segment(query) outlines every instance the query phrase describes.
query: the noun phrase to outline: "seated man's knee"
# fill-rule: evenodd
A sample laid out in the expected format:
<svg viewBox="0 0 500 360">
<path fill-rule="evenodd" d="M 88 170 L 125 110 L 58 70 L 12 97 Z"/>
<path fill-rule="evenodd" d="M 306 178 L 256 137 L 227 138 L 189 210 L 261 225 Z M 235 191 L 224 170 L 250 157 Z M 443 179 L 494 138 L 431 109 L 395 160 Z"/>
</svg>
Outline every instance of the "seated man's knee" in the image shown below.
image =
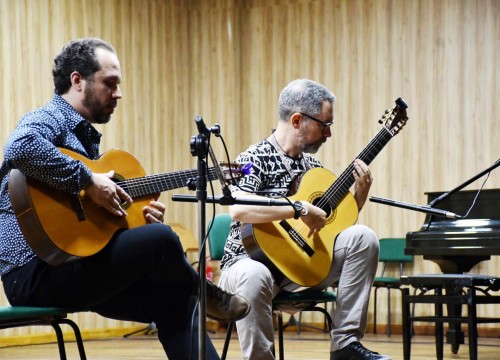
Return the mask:
<svg viewBox="0 0 500 360">
<path fill-rule="evenodd" d="M 182 245 L 178 236 L 173 230 L 170 226 L 163 224 L 148 224 L 143 227 L 144 229 L 142 236 L 144 244 L 148 243 L 160 253 L 168 252 L 169 253 L 177 253 L 182 256 L 184 252 Z"/>
<path fill-rule="evenodd" d="M 367 226 L 362 224 L 357 224 L 352 227 L 356 234 L 356 236 L 369 246 L 374 246 L 378 247 L 379 245 L 378 238 L 374 230 Z"/>
<path fill-rule="evenodd" d="M 240 282 L 240 286 L 245 287 L 250 292 L 258 296 L 264 296 L 270 299 L 273 297 L 274 289 L 274 280 L 272 275 L 268 268 L 263 264 L 257 261 L 247 260 L 249 265 L 245 266 L 245 270 L 241 274 Z"/>
<path fill-rule="evenodd" d="M 343 231 L 339 237 L 340 242 L 341 246 L 345 246 L 351 249 L 356 249 L 365 251 L 367 250 L 373 253 L 378 255 L 379 248 L 379 244 L 378 237 L 372 229 L 365 225 L 357 224 L 350 227 Z"/>
</svg>

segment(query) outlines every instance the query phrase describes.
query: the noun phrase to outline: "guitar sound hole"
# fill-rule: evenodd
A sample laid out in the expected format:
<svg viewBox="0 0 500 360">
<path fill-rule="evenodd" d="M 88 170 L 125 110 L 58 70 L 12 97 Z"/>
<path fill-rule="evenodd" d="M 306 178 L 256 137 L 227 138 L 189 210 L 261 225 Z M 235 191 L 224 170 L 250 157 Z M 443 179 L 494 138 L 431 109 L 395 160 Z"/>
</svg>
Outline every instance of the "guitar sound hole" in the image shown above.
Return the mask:
<svg viewBox="0 0 500 360">
<path fill-rule="evenodd" d="M 327 215 L 325 216 L 328 218 L 332 212 L 332 209 L 329 203 L 327 202 L 322 202 L 320 205 L 319 202 L 323 199 L 320 197 L 315 199 L 312 202 L 312 204 L 318 207 L 319 207 L 326 212 Z"/>
</svg>

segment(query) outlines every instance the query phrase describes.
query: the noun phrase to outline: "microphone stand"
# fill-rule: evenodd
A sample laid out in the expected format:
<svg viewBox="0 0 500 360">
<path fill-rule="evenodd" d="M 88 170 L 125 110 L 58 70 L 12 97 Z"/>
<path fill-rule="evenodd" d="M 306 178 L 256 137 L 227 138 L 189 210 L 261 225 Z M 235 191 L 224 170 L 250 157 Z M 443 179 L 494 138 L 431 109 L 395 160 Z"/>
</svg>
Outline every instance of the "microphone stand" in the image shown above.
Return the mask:
<svg viewBox="0 0 500 360">
<path fill-rule="evenodd" d="M 190 146 L 191 154 L 198 157 L 197 168 L 196 196 L 173 195 L 172 200 L 177 201 L 194 202 L 198 202 L 199 229 L 198 233 L 199 241 L 199 272 L 200 286 L 199 299 L 198 334 L 199 360 L 206 360 L 206 250 L 204 244 L 204 240 L 206 236 L 206 204 L 207 202 L 225 205 L 244 204 L 272 206 L 294 206 L 289 202 L 284 200 L 264 199 L 266 200 L 246 199 L 237 199 L 232 197 L 228 188 L 223 187 L 225 196 L 219 197 L 207 198 L 207 165 L 206 160 L 209 153 L 214 161 L 215 159 L 209 141 L 211 133 L 220 134 L 220 127 L 217 125 L 211 128 L 206 127 L 201 116 L 196 116 L 195 119 L 199 133 L 198 135 L 191 138 Z M 192 190 L 193 188 L 192 183 L 187 186 Z M 217 169 L 218 165 L 215 160 L 214 165 Z"/>
<path fill-rule="evenodd" d="M 207 135 L 210 136 L 210 132 L 205 128 L 201 119 L 201 126 L 197 117 L 196 121 L 198 126 L 199 134 L 192 137 L 190 145 L 191 149 L 191 154 L 198 157 L 197 166 L 197 174 L 196 199 L 198 202 L 199 229 L 198 234 L 199 242 L 198 246 L 199 250 L 199 269 L 200 289 L 199 293 L 198 338 L 199 360 L 206 360 L 206 255 L 206 251 L 204 245 L 206 222 L 206 210 L 207 184 L 206 171 L 207 167 L 206 160 L 208 152 L 208 140 Z"/>
<path fill-rule="evenodd" d="M 462 189 L 481 177 L 495 169 L 496 167 L 500 166 L 500 159 L 498 159 L 493 165 L 484 170 L 463 183 L 459 185 L 455 188 L 449 191 L 444 193 L 429 203 L 428 206 L 432 207 L 450 196 L 456 192 L 460 191 Z"/>
<path fill-rule="evenodd" d="M 446 210 L 438 209 L 434 208 L 434 206 L 450 196 L 455 193 L 459 191 L 465 187 L 479 178 L 490 172 L 500 165 L 500 158 L 494 164 L 466 181 L 453 189 L 449 191 L 444 193 L 435 199 L 431 201 L 428 205 L 418 205 L 387 199 L 371 196 L 369 198 L 370 201 L 383 204 L 407 209 L 427 213 L 431 215 L 435 215 L 455 219 L 460 219 L 464 217 L 453 213 Z"/>
</svg>

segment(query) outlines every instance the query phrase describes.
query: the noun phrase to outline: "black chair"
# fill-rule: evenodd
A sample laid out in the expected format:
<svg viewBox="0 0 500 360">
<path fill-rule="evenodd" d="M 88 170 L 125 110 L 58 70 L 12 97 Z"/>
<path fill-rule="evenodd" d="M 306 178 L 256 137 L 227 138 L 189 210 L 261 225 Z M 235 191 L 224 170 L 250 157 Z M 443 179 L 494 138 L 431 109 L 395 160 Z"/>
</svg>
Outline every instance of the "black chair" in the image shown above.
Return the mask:
<svg viewBox="0 0 500 360">
<path fill-rule="evenodd" d="M 404 251 L 406 244 L 406 238 L 382 238 L 379 240 L 380 246 L 379 261 L 382 265 L 380 276 L 376 277 L 373 284 L 374 290 L 374 334 L 377 334 L 377 293 L 380 288 L 387 288 L 387 335 L 391 337 L 391 289 L 401 290 L 401 283 L 400 278 L 403 274 L 403 269 L 404 263 L 408 263 L 413 262 L 413 255 L 405 255 Z M 391 264 L 399 266 L 399 276 L 395 277 L 385 276 L 386 266 Z"/>
<path fill-rule="evenodd" d="M 292 293 L 281 291 L 273 300 L 273 310 L 278 318 L 278 333 L 279 351 L 280 359 L 284 360 L 284 343 L 283 334 L 284 328 L 282 315 L 284 311 L 291 314 L 301 311 L 318 311 L 325 315 L 329 330 L 331 330 L 332 319 L 326 309 L 316 305 L 336 301 L 336 293 L 329 291 L 320 291 L 306 290 L 301 292 Z M 225 243 L 229 233 L 231 220 L 229 214 L 217 214 L 214 219 L 208 224 L 209 234 L 209 241 L 210 255 L 213 260 L 221 260 L 223 253 Z M 221 360 L 224 360 L 226 357 L 234 325 L 234 321 L 228 324 Z"/>
<path fill-rule="evenodd" d="M 500 296 L 491 294 L 491 292 L 500 290 L 500 278 L 485 275 L 465 274 L 433 274 L 431 275 L 422 275 L 404 276 L 400 279 L 403 285 L 409 285 L 415 288 L 415 295 L 410 295 L 410 288 L 402 288 L 403 318 L 403 354 L 405 360 L 410 360 L 412 331 L 412 323 L 418 321 L 435 322 L 435 336 L 437 359 L 443 359 L 443 323 L 448 323 L 452 326 L 467 323 L 468 327 L 469 355 L 471 360 L 478 360 L 477 347 L 477 323 L 500 323 L 500 317 L 478 317 L 476 306 L 480 304 L 500 304 Z M 417 316 L 410 314 L 410 305 L 418 303 L 434 305 L 435 315 L 425 316 Z M 451 351 L 456 354 L 460 344 L 454 343 Z M 443 304 L 449 306 L 447 315 L 443 314 Z M 461 307 L 466 307 L 467 315 L 462 314 Z"/>
</svg>

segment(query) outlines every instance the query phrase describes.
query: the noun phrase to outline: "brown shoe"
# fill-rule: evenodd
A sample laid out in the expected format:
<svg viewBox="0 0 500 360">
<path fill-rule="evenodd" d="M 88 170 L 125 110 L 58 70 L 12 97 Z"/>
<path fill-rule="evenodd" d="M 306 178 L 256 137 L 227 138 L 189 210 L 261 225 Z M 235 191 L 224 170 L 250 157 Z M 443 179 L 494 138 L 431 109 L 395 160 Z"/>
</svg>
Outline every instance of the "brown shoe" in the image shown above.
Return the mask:
<svg viewBox="0 0 500 360">
<path fill-rule="evenodd" d="M 222 322 L 230 322 L 239 320 L 246 316 L 250 310 L 250 305 L 246 299 L 239 295 L 227 293 L 209 281 L 207 281 L 206 292 L 207 301 L 206 306 L 207 316 L 215 320 Z"/>
</svg>

